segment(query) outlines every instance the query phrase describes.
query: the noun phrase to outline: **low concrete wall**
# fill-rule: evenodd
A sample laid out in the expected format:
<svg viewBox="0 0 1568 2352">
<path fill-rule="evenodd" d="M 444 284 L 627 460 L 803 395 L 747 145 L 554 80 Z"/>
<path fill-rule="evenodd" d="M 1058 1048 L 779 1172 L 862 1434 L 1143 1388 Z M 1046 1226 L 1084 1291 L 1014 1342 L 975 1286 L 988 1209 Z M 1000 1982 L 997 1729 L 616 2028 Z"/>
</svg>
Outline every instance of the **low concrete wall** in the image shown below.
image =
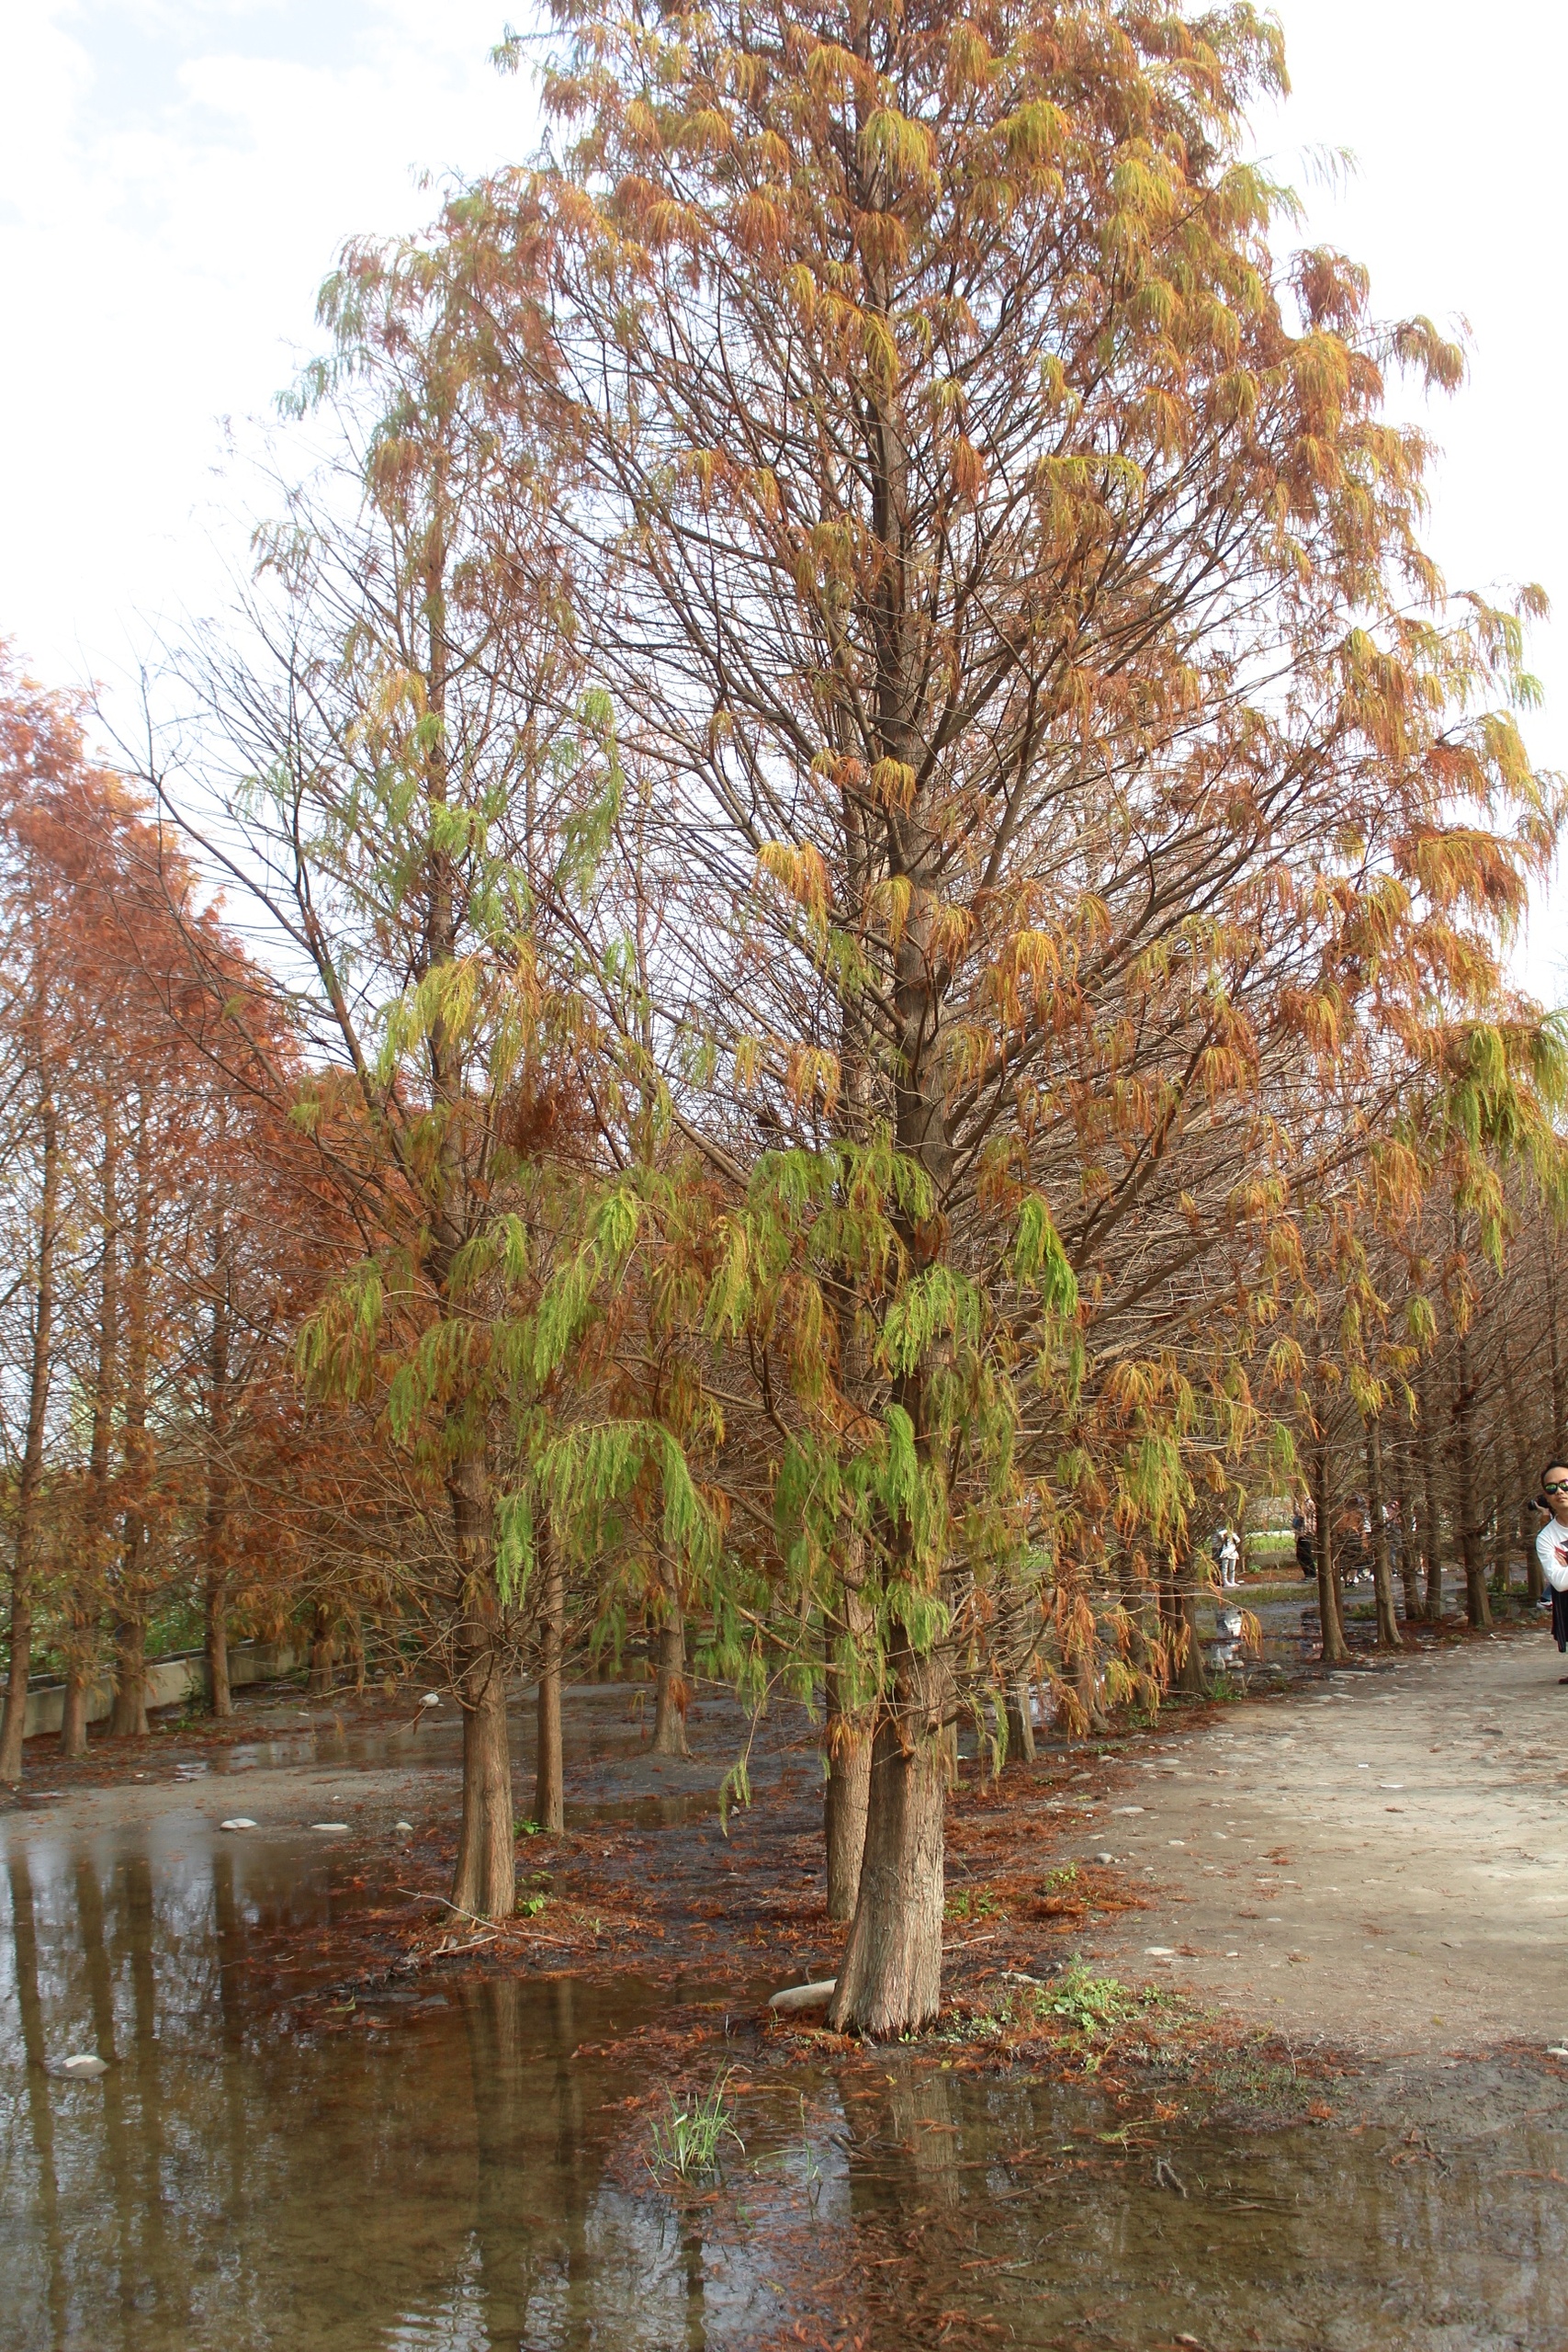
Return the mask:
<svg viewBox="0 0 1568 2352">
<path fill-rule="evenodd" d="M 192 1650 L 150 1662 L 146 1669 L 146 1701 L 149 1710 L 172 1706 L 194 1696 L 205 1699 L 209 1695 L 209 1679 L 204 1652 Z M 229 1654 L 230 1685 L 239 1687 L 284 1676 L 303 1657 L 285 1644 L 246 1642 L 231 1645 Z M 26 1736 L 59 1732 L 62 1723 L 65 1684 L 45 1683 L 28 1690 Z M 107 1680 L 93 1684 L 87 1694 L 87 1722 L 107 1720 L 112 1710 L 114 1687 Z"/>
</svg>

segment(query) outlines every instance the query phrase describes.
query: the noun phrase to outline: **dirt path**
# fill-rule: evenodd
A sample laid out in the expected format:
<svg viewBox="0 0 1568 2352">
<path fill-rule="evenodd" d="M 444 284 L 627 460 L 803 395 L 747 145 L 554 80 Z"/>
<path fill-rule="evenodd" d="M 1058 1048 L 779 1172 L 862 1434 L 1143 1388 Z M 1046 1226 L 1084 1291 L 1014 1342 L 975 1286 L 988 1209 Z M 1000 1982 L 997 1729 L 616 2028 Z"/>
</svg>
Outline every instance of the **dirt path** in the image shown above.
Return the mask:
<svg viewBox="0 0 1568 2352">
<path fill-rule="evenodd" d="M 1155 1898 L 1154 1907 L 1098 1931 L 1085 1949 L 1127 1975 L 1164 1974 L 1196 1996 L 1260 2021 L 1383 2052 L 1457 2050 L 1517 2039 L 1539 2047 L 1568 2041 L 1568 1692 L 1558 1685 L 1559 1657 L 1539 1634 L 1507 1634 L 1342 1676 L 1288 1698 L 1229 1710 L 1221 1722 L 1134 1750 L 1084 1824 Z"/>
</svg>

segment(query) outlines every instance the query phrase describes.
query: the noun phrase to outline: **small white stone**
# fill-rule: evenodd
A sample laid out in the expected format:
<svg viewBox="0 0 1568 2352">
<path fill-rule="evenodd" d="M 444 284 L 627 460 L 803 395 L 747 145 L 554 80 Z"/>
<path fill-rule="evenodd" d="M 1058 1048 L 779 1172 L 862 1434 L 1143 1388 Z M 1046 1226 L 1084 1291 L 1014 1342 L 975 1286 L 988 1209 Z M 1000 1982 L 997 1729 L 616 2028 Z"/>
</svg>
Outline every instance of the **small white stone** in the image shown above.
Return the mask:
<svg viewBox="0 0 1568 2352">
<path fill-rule="evenodd" d="M 406 1821 L 399 1821 L 394 1826 L 395 1834 L 412 1834 L 414 1825 Z"/>
<path fill-rule="evenodd" d="M 77 2079 L 94 2079 L 108 2072 L 107 2064 L 99 2056 L 90 2053 L 76 2053 L 67 2056 L 62 2062 L 59 2070 L 61 2074 Z"/>
<path fill-rule="evenodd" d="M 258 1826 L 253 1818 L 243 1816 L 236 1816 L 222 1821 L 220 1826 L 221 1830 L 227 1832 L 239 1832 L 254 1829 Z"/>
<path fill-rule="evenodd" d="M 422 1698 L 420 1703 L 422 1707 L 428 1708 L 441 1704 L 441 1695 L 437 1692 L 426 1692 Z"/>
<path fill-rule="evenodd" d="M 347 1832 L 349 1825 L 344 1822 L 319 1822 L 310 1826 L 313 1830 L 323 1833 L 343 1834 Z"/>
<path fill-rule="evenodd" d="M 1176 1956 L 1175 1948 L 1160 1946 L 1145 1947 L 1145 1956 L 1165 1958 Z"/>
<path fill-rule="evenodd" d="M 1143 1806 L 1136 1804 L 1130 1804 L 1111 1808 L 1113 1815 L 1127 1816 L 1140 1815 L 1145 1810 Z"/>
</svg>

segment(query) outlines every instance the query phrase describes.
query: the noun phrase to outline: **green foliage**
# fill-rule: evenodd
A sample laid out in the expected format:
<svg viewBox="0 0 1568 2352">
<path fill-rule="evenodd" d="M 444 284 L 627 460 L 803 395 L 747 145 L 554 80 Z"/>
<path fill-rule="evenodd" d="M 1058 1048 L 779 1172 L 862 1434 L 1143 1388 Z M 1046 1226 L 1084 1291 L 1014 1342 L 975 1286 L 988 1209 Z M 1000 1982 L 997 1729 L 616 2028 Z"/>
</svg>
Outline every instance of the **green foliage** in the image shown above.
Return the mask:
<svg viewBox="0 0 1568 2352">
<path fill-rule="evenodd" d="M 649 2167 L 656 2179 L 677 2178 L 683 2182 L 708 2176 L 716 2169 L 723 2146 L 729 2141 L 744 2154 L 744 2142 L 735 2127 L 733 2103 L 728 2095 L 729 2069 L 718 2075 L 706 2092 L 682 2100 L 668 2093 L 666 2111 L 650 2123 Z"/>
<path fill-rule="evenodd" d="M 1140 2008 L 1140 1998 L 1113 1976 L 1095 1977 L 1082 1962 L 1075 1962 L 1039 2000 L 1043 2013 L 1059 2018 L 1077 2033 L 1089 2038 L 1107 2032 Z"/>
</svg>

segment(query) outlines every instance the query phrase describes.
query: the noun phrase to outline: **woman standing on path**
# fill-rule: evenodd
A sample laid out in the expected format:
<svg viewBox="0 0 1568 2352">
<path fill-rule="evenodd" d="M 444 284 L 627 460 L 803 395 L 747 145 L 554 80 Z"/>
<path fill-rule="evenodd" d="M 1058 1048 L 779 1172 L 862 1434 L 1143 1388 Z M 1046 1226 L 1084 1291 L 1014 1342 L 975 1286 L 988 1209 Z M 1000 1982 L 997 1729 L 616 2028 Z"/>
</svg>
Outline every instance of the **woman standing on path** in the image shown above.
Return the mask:
<svg viewBox="0 0 1568 2352">
<path fill-rule="evenodd" d="M 1568 1650 L 1568 1464 L 1553 1461 L 1544 1470 L 1539 1505 L 1550 1510 L 1552 1516 L 1538 1533 L 1536 1544 L 1538 1557 L 1551 1595 L 1551 1630 L 1561 1654 Z M 1568 1685 L 1568 1674 L 1559 1679 Z"/>
</svg>

